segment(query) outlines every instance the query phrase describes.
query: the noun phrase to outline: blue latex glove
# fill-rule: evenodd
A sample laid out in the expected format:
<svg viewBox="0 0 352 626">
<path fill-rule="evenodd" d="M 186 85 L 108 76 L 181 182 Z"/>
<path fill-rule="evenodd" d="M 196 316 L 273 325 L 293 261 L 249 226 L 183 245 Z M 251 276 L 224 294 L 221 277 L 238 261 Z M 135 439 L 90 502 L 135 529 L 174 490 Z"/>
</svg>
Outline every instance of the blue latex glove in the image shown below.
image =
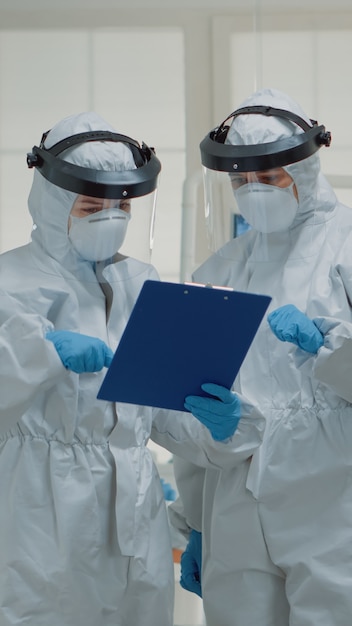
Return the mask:
<svg viewBox="0 0 352 626">
<path fill-rule="evenodd" d="M 282 341 L 287 341 L 293 343 L 302 349 L 310 353 L 316 353 L 324 342 L 323 336 L 313 321 L 293 305 L 289 304 L 281 307 L 270 313 L 268 317 L 268 321 L 272 331 Z"/>
<path fill-rule="evenodd" d="M 162 478 L 160 478 L 163 490 L 164 495 L 164 499 L 168 501 L 175 501 L 176 499 L 176 492 L 173 488 L 171 484 L 167 482 Z"/>
<path fill-rule="evenodd" d="M 185 550 L 181 556 L 181 572 L 180 585 L 186 590 L 195 593 L 202 598 L 201 581 L 202 553 L 202 534 L 195 530 L 191 530 L 189 541 Z"/>
<path fill-rule="evenodd" d="M 111 363 L 113 356 L 112 350 L 100 339 L 71 331 L 59 330 L 61 331 L 49 331 L 46 335 L 46 339 L 50 340 L 54 345 L 63 364 L 66 368 L 80 374 L 84 372 L 95 372 L 99 371 L 104 367 L 108 367 Z"/>
<path fill-rule="evenodd" d="M 209 429 L 214 440 L 219 441 L 223 441 L 231 437 L 236 430 L 241 416 L 241 407 L 239 398 L 233 393 L 225 387 L 212 383 L 204 383 L 201 387 L 205 392 L 215 397 L 212 398 L 199 396 L 187 396 L 184 404 L 185 408 L 189 411 L 201 422 Z"/>
</svg>

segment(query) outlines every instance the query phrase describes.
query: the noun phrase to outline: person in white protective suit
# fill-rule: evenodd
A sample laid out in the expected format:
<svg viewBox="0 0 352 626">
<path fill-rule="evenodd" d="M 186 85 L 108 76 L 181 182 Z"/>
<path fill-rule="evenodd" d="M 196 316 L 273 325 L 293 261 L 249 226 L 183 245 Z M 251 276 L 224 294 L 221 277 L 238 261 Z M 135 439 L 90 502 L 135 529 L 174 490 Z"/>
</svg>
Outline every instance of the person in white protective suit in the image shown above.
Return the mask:
<svg viewBox="0 0 352 626">
<path fill-rule="evenodd" d="M 225 122 L 210 132 L 199 145 L 205 173 L 206 214 L 211 244 L 216 251 L 194 274 L 194 281 L 272 296 L 268 317 L 263 321 L 234 383 L 234 390 L 244 394 L 267 418 L 263 444 L 244 461 L 224 470 L 203 469 L 176 457 L 174 461 L 179 497 L 169 510 L 172 523 L 190 539 L 182 558 L 181 585 L 203 597 L 207 626 L 350 626 L 352 615 L 352 460 L 351 351 L 352 329 L 352 210 L 340 203 L 320 170 L 318 147 L 330 145 L 330 133 L 309 118 L 291 98 L 274 89 L 262 89 L 247 99 Z M 233 238 L 237 215 L 242 214 L 250 227 L 243 235 Z M 226 197 L 223 212 L 220 199 Z"/>
<path fill-rule="evenodd" d="M 0 625 L 13 626 L 22 623 L 34 626 L 171 626 L 173 622 L 173 568 L 169 528 L 161 481 L 147 445 L 150 436 L 200 465 L 219 467 L 225 456 L 230 464 L 234 453 L 244 458 L 261 443 L 264 419 L 245 399 L 221 387 L 215 390 L 227 399 L 213 398 L 214 407 L 221 406 L 227 415 L 218 418 L 220 432 L 206 426 L 188 412 L 174 412 L 97 400 L 98 391 L 144 280 L 159 278 L 149 261 L 155 198 L 160 165 L 153 149 L 117 132 L 94 112 L 70 116 L 55 125 L 27 155 L 28 166 L 36 168 L 28 203 L 34 224 L 31 243 L 0 255 L 0 292 L 7 296 L 0 299 L 0 461 L 2 505 L 0 511 Z"/>
</svg>

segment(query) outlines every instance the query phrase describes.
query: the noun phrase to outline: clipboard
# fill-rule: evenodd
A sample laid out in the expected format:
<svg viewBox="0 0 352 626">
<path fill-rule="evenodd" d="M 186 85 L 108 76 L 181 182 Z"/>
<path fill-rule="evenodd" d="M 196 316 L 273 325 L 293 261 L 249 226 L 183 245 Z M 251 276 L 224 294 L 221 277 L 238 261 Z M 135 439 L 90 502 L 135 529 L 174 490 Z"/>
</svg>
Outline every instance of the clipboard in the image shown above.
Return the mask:
<svg viewBox="0 0 352 626">
<path fill-rule="evenodd" d="M 231 388 L 271 300 L 269 296 L 234 291 L 230 289 L 193 284 L 184 284 L 147 280 L 141 290 L 98 394 L 98 399 L 185 411 L 184 400 L 187 395 L 207 395 L 200 387 L 205 382 L 212 382 Z"/>
</svg>

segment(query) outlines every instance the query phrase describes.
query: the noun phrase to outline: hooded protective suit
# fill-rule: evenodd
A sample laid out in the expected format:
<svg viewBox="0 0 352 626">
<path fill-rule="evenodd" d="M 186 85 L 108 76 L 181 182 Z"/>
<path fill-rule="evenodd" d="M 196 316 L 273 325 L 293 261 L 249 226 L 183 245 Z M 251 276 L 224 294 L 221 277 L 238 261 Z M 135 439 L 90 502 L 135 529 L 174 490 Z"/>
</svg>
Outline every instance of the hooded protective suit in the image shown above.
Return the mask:
<svg viewBox="0 0 352 626">
<path fill-rule="evenodd" d="M 95 399 L 106 371 L 79 374 L 65 369 L 51 341 L 44 339 L 48 330 L 67 330 L 99 338 L 115 350 L 143 282 L 147 279 L 157 279 L 157 273 L 151 265 L 120 255 L 115 262 L 88 263 L 76 253 L 68 238 L 68 219 L 76 194 L 51 184 L 36 170 L 28 204 L 35 226 L 30 244 L 0 255 L 0 287 L 19 304 L 15 311 L 4 298 L 0 298 L 0 374 L 1 378 L 0 439 L 1 506 L 0 513 L 0 626 L 14 626 L 23 623 L 33 626 L 169 626 L 173 623 L 173 570 L 168 522 L 161 483 L 147 446 L 152 429 L 155 440 L 204 466 L 220 467 L 226 455 L 230 464 L 235 449 L 239 459 L 246 457 L 260 444 L 264 420 L 251 406 L 243 404 L 243 419 L 232 440 L 226 445 L 214 442 L 208 430 L 188 413 L 170 413 L 132 405 L 116 405 Z M 97 169 L 131 169 L 135 167 L 129 149 L 121 144 L 95 142 L 72 149 L 68 157 L 76 164 Z M 46 138 L 48 146 L 70 135 L 91 130 L 113 130 L 93 112 L 70 117 L 56 125 Z"/>
<path fill-rule="evenodd" d="M 289 343 L 279 342 L 264 319 L 236 380 L 233 389 L 242 393 L 262 411 L 267 421 L 263 443 L 249 459 L 236 467 L 221 471 L 204 470 L 174 459 L 180 497 L 170 511 L 172 523 L 185 532 L 191 527 L 203 531 L 203 558 L 202 587 L 207 626 L 317 626 L 350 626 L 352 611 L 351 581 L 352 577 L 352 493 L 351 470 L 352 415 L 350 377 L 352 274 L 352 210 L 340 204 L 329 184 L 320 172 L 318 153 L 285 168 L 295 182 L 299 202 L 296 217 L 288 230 L 266 234 L 253 229 L 226 244 L 194 273 L 194 281 L 227 286 L 240 290 L 272 295 L 270 310 L 292 303 L 314 320 L 325 336 L 325 342 L 316 355 L 306 353 Z M 294 125 L 276 118 L 259 115 L 241 115 L 234 120 L 227 137 L 228 143 L 255 144 L 281 139 L 297 132 Z M 254 94 L 241 106 L 266 105 L 291 111 L 307 119 L 295 102 L 280 92 L 265 89 Z"/>
</svg>

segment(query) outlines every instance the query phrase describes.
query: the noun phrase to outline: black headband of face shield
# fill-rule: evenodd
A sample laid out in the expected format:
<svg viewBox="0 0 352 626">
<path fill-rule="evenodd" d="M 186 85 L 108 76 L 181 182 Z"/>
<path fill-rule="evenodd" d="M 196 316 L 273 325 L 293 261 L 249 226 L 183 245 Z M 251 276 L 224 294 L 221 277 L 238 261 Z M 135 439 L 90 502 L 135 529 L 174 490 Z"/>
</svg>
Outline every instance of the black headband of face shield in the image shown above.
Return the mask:
<svg viewBox="0 0 352 626">
<path fill-rule="evenodd" d="M 27 164 L 29 168 L 35 167 L 47 180 L 55 185 L 78 194 L 102 198 L 118 199 L 138 197 L 146 195 L 155 190 L 157 185 L 157 179 L 161 169 L 161 165 L 152 148 L 143 143 L 140 147 L 139 143 L 127 136 L 109 131 L 91 131 L 70 136 L 47 149 L 44 144 L 49 131 L 43 134 L 39 147 L 34 146 L 31 153 L 27 153 Z M 134 170 L 115 171 L 97 170 L 75 165 L 58 157 L 62 152 L 74 146 L 90 141 L 106 141 L 121 142 L 128 145 L 132 153 L 136 166 Z"/>
<path fill-rule="evenodd" d="M 232 113 L 216 128 L 207 135 L 200 144 L 201 158 L 202 164 L 208 168 L 213 170 L 229 172 L 242 172 L 267 170 L 291 164 L 302 160 L 310 156 L 318 150 L 322 145 L 329 146 L 331 142 L 331 133 L 325 131 L 325 127 L 312 120 L 310 125 L 302 118 L 291 112 L 267 106 L 253 106 L 240 108 Z M 224 143 L 230 127 L 226 122 L 244 114 L 258 114 L 279 117 L 290 121 L 301 127 L 304 132 L 281 140 L 255 145 L 232 145 Z"/>
</svg>

